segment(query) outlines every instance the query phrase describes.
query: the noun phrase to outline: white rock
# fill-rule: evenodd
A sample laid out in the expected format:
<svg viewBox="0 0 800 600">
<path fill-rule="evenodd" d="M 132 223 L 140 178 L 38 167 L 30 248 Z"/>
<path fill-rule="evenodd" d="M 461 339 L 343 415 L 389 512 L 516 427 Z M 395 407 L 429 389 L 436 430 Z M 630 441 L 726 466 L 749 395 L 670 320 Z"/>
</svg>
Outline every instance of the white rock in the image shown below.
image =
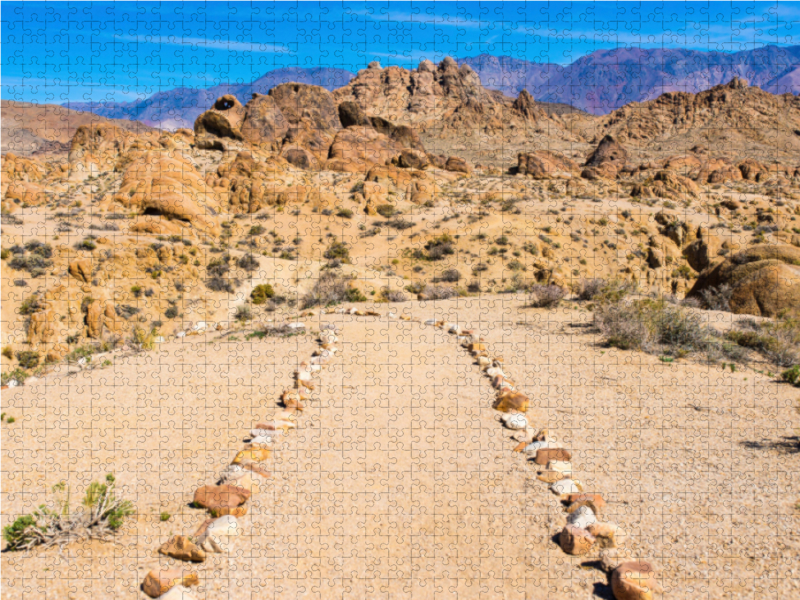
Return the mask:
<svg viewBox="0 0 800 600">
<path fill-rule="evenodd" d="M 336 327 L 336 325 L 332 323 L 327 323 L 323 325 L 321 329 L 324 331 L 333 330 L 335 331 Z"/>
<path fill-rule="evenodd" d="M 288 328 L 293 329 L 305 329 L 305 324 L 300 322 L 293 322 L 288 324 Z"/>
<path fill-rule="evenodd" d="M 320 357 L 312 357 L 311 362 L 309 369 L 312 373 L 321 371 L 321 365 L 327 363 L 327 359 Z"/>
<path fill-rule="evenodd" d="M 581 506 L 573 512 L 568 515 L 567 520 L 568 523 L 577 527 L 584 529 L 597 522 L 596 516 L 590 507 L 586 506 Z"/>
<path fill-rule="evenodd" d="M 10 388 L 16 387 L 19 385 L 17 380 L 13 379 L 12 379 L 8 381 L 7 386 Z M 85 362 L 85 358 L 80 360 L 84 360 Z"/>
<path fill-rule="evenodd" d="M 424 320 L 424 325 L 431 326 L 435 324 L 436 323 L 435 319 L 429 319 L 425 321 Z"/>
<path fill-rule="evenodd" d="M 195 600 L 195 596 L 192 595 L 190 590 L 183 586 L 178 585 L 173 587 L 163 595 L 159 596 L 157 600 Z"/>
<path fill-rule="evenodd" d="M 549 487 L 553 493 L 560 495 L 572 493 L 578 493 L 582 491 L 580 484 L 577 480 L 568 479 L 564 479 L 554 483 Z"/>
<path fill-rule="evenodd" d="M 176 333 L 176 338 L 183 338 L 186 336 L 186 332 L 184 331 L 180 331 Z"/>
<path fill-rule="evenodd" d="M 284 432 L 281 430 L 277 431 L 257 430 L 252 430 L 254 431 L 265 432 L 271 435 L 256 435 L 251 438 L 250 443 L 255 445 L 256 444 L 265 444 L 267 445 L 275 443 L 277 441 L 276 437 Z"/>
<path fill-rule="evenodd" d="M 551 442 L 547 441 L 537 441 L 529 443 L 524 449 L 524 452 L 528 454 L 536 454 L 539 449 L 543 449 L 551 447 Z"/>
<path fill-rule="evenodd" d="M 486 374 L 490 377 L 494 377 L 498 375 L 505 377 L 505 375 L 502 369 L 498 367 L 488 367 L 490 368 L 486 369 Z"/>
<path fill-rule="evenodd" d="M 520 430 L 524 429 L 528 427 L 528 423 L 527 419 L 524 414 L 518 413 L 512 413 L 501 416 L 501 418 L 505 425 L 510 429 L 516 430 Z"/>
<path fill-rule="evenodd" d="M 240 528 L 237 520 L 234 516 L 226 515 L 215 520 L 210 524 L 200 537 L 197 542 L 199 546 L 208 552 L 224 553 L 228 552 L 231 543 L 234 538 L 240 534 Z"/>
<path fill-rule="evenodd" d="M 207 326 L 206 322 L 200 321 L 191 328 L 195 331 L 200 331 L 206 328 Z"/>
<path fill-rule="evenodd" d="M 572 473 L 572 466 L 570 461 L 566 461 L 550 460 L 547 466 L 548 470 L 553 470 L 561 473 L 570 477 Z"/>
<path fill-rule="evenodd" d="M 154 342 L 159 344 L 165 342 L 165 340 L 164 336 L 157 336 L 154 341 Z"/>
</svg>

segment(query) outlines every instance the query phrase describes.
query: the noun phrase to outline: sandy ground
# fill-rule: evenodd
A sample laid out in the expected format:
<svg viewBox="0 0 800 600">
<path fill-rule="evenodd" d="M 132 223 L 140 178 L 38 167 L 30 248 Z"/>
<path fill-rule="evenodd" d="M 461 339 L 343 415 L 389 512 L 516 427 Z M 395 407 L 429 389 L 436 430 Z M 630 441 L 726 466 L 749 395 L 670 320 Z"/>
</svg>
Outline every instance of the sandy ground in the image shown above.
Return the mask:
<svg viewBox="0 0 800 600">
<path fill-rule="evenodd" d="M 541 481 L 497 420 L 491 387 L 453 336 L 413 322 L 327 314 L 305 320 L 313 332 L 329 321 L 342 327 L 341 355 L 323 370 L 319 386 L 295 433 L 288 435 L 269 466 L 274 475 L 251 500 L 244 531 L 230 556 L 214 555 L 197 569 L 202 583 L 194 592 L 198 598 L 612 598 L 605 574 L 593 566 L 597 556 L 567 557 L 552 539 L 565 523 L 562 506 Z M 506 360 L 507 370 L 534 401 L 528 417 L 573 450 L 576 474 L 590 491 L 602 491 L 609 503 L 603 518 L 622 524 L 630 533 L 629 552 L 657 565 L 667 598 L 800 598 L 799 457 L 790 439 L 798 434 L 797 391 L 751 369 L 731 370 L 684 360 L 669 364 L 642 353 L 603 349 L 589 326 L 592 314 L 579 308 L 550 311 L 523 308 L 520 296 L 495 297 L 393 305 L 393 309 L 421 319 L 444 318 L 477 328 Z M 196 487 L 214 482 L 254 423 L 274 412 L 278 393 L 290 383 L 293 368 L 315 348 L 314 335 L 246 342 L 240 332 L 235 341 L 222 341 L 216 333 L 163 344 L 155 352 L 116 361 L 112 367 L 66 376 L 55 376 L 3 393 L 2 409 L 17 422 L 2 426 L 2 525 L 43 502 L 48 488 L 63 479 L 77 489 L 113 470 L 125 495 L 134 499 L 139 513 L 114 544 L 92 543 L 26 554 L 2 553 L 4 598 L 145 598 L 139 586 L 150 568 L 169 565 L 155 550 L 174 533 L 190 534 L 205 517 L 188 506 Z M 173 515 L 166 523 L 158 519 L 162 510 Z"/>
</svg>

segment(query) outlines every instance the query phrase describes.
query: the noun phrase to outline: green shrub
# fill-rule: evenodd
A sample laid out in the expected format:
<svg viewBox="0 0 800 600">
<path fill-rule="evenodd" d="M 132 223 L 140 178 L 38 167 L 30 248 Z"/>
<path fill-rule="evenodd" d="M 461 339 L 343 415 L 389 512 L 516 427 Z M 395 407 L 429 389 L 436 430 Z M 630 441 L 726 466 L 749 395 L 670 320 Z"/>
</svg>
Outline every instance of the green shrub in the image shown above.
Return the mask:
<svg viewBox="0 0 800 600">
<path fill-rule="evenodd" d="M 252 303 L 256 305 L 261 305 L 267 302 L 267 300 L 273 298 L 275 294 L 273 287 L 269 284 L 260 284 L 255 286 L 250 295 Z"/>
<path fill-rule="evenodd" d="M 366 296 L 361 292 L 361 290 L 355 287 L 348 287 L 345 293 L 345 300 L 349 302 L 363 302 L 367 300 Z"/>
<path fill-rule="evenodd" d="M 12 380 L 16 380 L 19 384 L 23 384 L 29 376 L 27 372 L 19 368 L 17 368 L 9 372 L 3 373 L 0 377 L 0 382 L 2 385 L 6 385 Z"/>
<path fill-rule="evenodd" d="M 800 387 L 800 365 L 795 365 L 783 372 L 781 376 L 783 380 L 796 386 Z"/>
<path fill-rule="evenodd" d="M 4 356 L 9 359 L 13 359 L 13 351 L 11 346 L 5 346 L 2 350 L 2 356 Z"/>
<path fill-rule="evenodd" d="M 34 369 L 39 365 L 40 357 L 39 353 L 34 351 L 21 351 L 16 353 L 16 357 L 19 362 L 20 367 L 24 369 Z"/>
<path fill-rule="evenodd" d="M 353 211 L 349 209 L 345 208 L 341 208 L 336 212 L 337 216 L 344 218 L 349 219 L 353 217 Z"/>
<path fill-rule="evenodd" d="M 234 317 L 238 321 L 243 322 L 252 320 L 253 316 L 252 311 L 248 305 L 241 305 L 237 307 Z"/>
<path fill-rule="evenodd" d="M 346 301 L 349 287 L 349 280 L 339 273 L 332 271 L 324 271 L 320 275 L 314 286 L 310 292 L 304 296 L 301 302 L 301 307 L 304 309 L 319 305 L 326 306 L 339 303 Z"/>
<path fill-rule="evenodd" d="M 323 256 L 327 259 L 338 259 L 345 263 L 350 262 L 349 249 L 345 243 L 340 241 L 334 241 L 326 250 Z"/>
<path fill-rule="evenodd" d="M 387 219 L 391 217 L 395 214 L 396 210 L 394 205 L 390 204 L 380 204 L 375 209 L 377 213 Z"/>
</svg>

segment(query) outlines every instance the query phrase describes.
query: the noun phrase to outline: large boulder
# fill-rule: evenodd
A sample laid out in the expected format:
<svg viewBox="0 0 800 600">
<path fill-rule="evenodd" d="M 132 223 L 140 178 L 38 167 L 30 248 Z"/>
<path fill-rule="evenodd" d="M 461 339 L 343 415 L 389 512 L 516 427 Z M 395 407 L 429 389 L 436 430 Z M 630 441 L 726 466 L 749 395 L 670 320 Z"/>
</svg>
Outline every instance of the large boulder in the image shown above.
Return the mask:
<svg viewBox="0 0 800 600">
<path fill-rule="evenodd" d="M 245 109 L 234 95 L 224 95 L 216 100 L 212 108 L 200 115 L 196 120 L 194 126 L 195 135 L 199 146 L 203 148 L 213 148 L 213 138 L 227 138 L 240 141 L 244 139 L 241 128 L 245 118 Z"/>
<path fill-rule="evenodd" d="M 528 175 L 536 179 L 565 178 L 570 178 L 579 171 L 578 164 L 560 154 L 545 150 L 538 150 L 532 153 L 519 153 L 518 158 L 517 173 L 523 175 Z"/>
<path fill-rule="evenodd" d="M 272 96 L 258 94 L 254 94 L 244 109 L 245 114 L 241 127 L 241 136 L 249 143 L 273 150 L 277 150 L 281 146 L 290 126 L 288 121 Z"/>
<path fill-rule="evenodd" d="M 785 311 L 792 313 L 800 313 L 800 249 L 789 245 L 775 245 L 764 244 L 753 246 L 744 251 L 726 258 L 701 273 L 687 296 L 702 299 L 704 291 L 726 285 L 732 288 L 730 304 L 732 312 L 739 314 L 749 314 L 770 317 L 775 317 Z"/>
<path fill-rule="evenodd" d="M 204 180 L 197 171 L 191 161 L 176 152 L 166 153 L 148 152 L 128 166 L 123 176 L 119 191 L 113 197 L 115 201 L 126 207 L 138 209 L 142 214 L 160 216 L 185 222 L 204 232 L 217 232 L 218 228 L 213 217 L 219 210 L 219 204 L 214 190 Z"/>
<path fill-rule="evenodd" d="M 642 561 L 630 561 L 620 564 L 612 573 L 611 584 L 614 597 L 618 600 L 652 600 L 654 593 L 662 590 L 656 578 L 654 568 L 649 563 Z"/>
<path fill-rule="evenodd" d="M 373 164 L 383 165 L 391 161 L 403 148 L 389 137 L 380 133 L 370 126 L 354 126 L 337 132 L 329 151 L 329 160 L 341 160 L 353 162 L 367 166 Z"/>
<path fill-rule="evenodd" d="M 609 178 L 616 177 L 617 173 L 624 167 L 628 159 L 628 154 L 626 149 L 611 135 L 606 135 L 600 142 L 597 147 L 587 159 L 585 165 L 590 171 L 583 170 L 588 175 L 596 175 L 600 177 Z M 586 176 L 587 179 L 592 179 L 592 176 Z"/>
<path fill-rule="evenodd" d="M 715 235 L 711 234 L 707 228 L 703 227 L 699 227 L 697 233 L 697 239 L 684 248 L 683 253 L 689 264 L 696 271 L 701 272 L 719 259 L 719 252 L 722 247 L 722 241 Z"/>
</svg>

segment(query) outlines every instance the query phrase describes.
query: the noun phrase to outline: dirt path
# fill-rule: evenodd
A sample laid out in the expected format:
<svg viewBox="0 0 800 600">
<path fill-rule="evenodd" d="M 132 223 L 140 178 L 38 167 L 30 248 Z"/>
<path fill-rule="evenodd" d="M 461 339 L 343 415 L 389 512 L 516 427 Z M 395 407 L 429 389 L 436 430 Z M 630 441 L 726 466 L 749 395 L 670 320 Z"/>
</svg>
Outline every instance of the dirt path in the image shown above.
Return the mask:
<svg viewBox="0 0 800 600">
<path fill-rule="evenodd" d="M 522 456 L 510 452 L 516 443 L 498 423 L 489 382 L 449 334 L 416 323 L 339 314 L 306 320 L 313 330 L 330 321 L 341 328 L 340 356 L 325 368 L 297 431 L 286 436 L 269 467 L 274 475 L 251 500 L 233 555 L 213 555 L 198 569 L 202 585 L 192 591 L 197 598 L 287 597 L 292 598 L 574 598 L 611 597 L 604 574 L 591 566 L 592 557 L 567 557 L 551 539 L 564 525 L 563 509 Z M 656 562 L 669 598 L 745 598 L 767 583 L 782 597 L 797 595 L 798 519 L 793 506 L 800 498 L 794 482 L 800 467 L 800 456 L 779 444 L 794 433 L 796 392 L 750 370 L 733 373 L 687 361 L 667 365 L 648 355 L 599 349 L 586 312 L 522 310 L 512 297 L 398 305 L 421 320 L 436 317 L 471 325 L 486 337 L 533 403 L 528 417 L 535 426 L 547 426 L 573 453 L 574 470 L 590 491 L 603 491 L 609 503 L 605 516 L 629 530 L 631 554 Z M 43 552 L 27 558 L 14 552 L 2 554 L 4 593 L 9 598 L 145 597 L 137 588 L 149 569 L 169 563 L 154 552 L 171 535 L 192 532 L 204 516 L 188 506 L 195 488 L 213 482 L 254 423 L 270 414 L 297 364 L 315 348 L 314 335 L 249 342 L 236 332 L 233 340 L 190 338 L 161 345 L 158 351 L 89 373 L 38 382 L 3 395 L 3 410 L 18 418 L 3 434 L 3 526 L 44 500 L 43 491 L 64 478 L 77 489 L 113 470 L 136 502 L 140 518 L 115 545 L 93 544 Z M 173 516 L 160 522 L 162 510 Z"/>
</svg>

